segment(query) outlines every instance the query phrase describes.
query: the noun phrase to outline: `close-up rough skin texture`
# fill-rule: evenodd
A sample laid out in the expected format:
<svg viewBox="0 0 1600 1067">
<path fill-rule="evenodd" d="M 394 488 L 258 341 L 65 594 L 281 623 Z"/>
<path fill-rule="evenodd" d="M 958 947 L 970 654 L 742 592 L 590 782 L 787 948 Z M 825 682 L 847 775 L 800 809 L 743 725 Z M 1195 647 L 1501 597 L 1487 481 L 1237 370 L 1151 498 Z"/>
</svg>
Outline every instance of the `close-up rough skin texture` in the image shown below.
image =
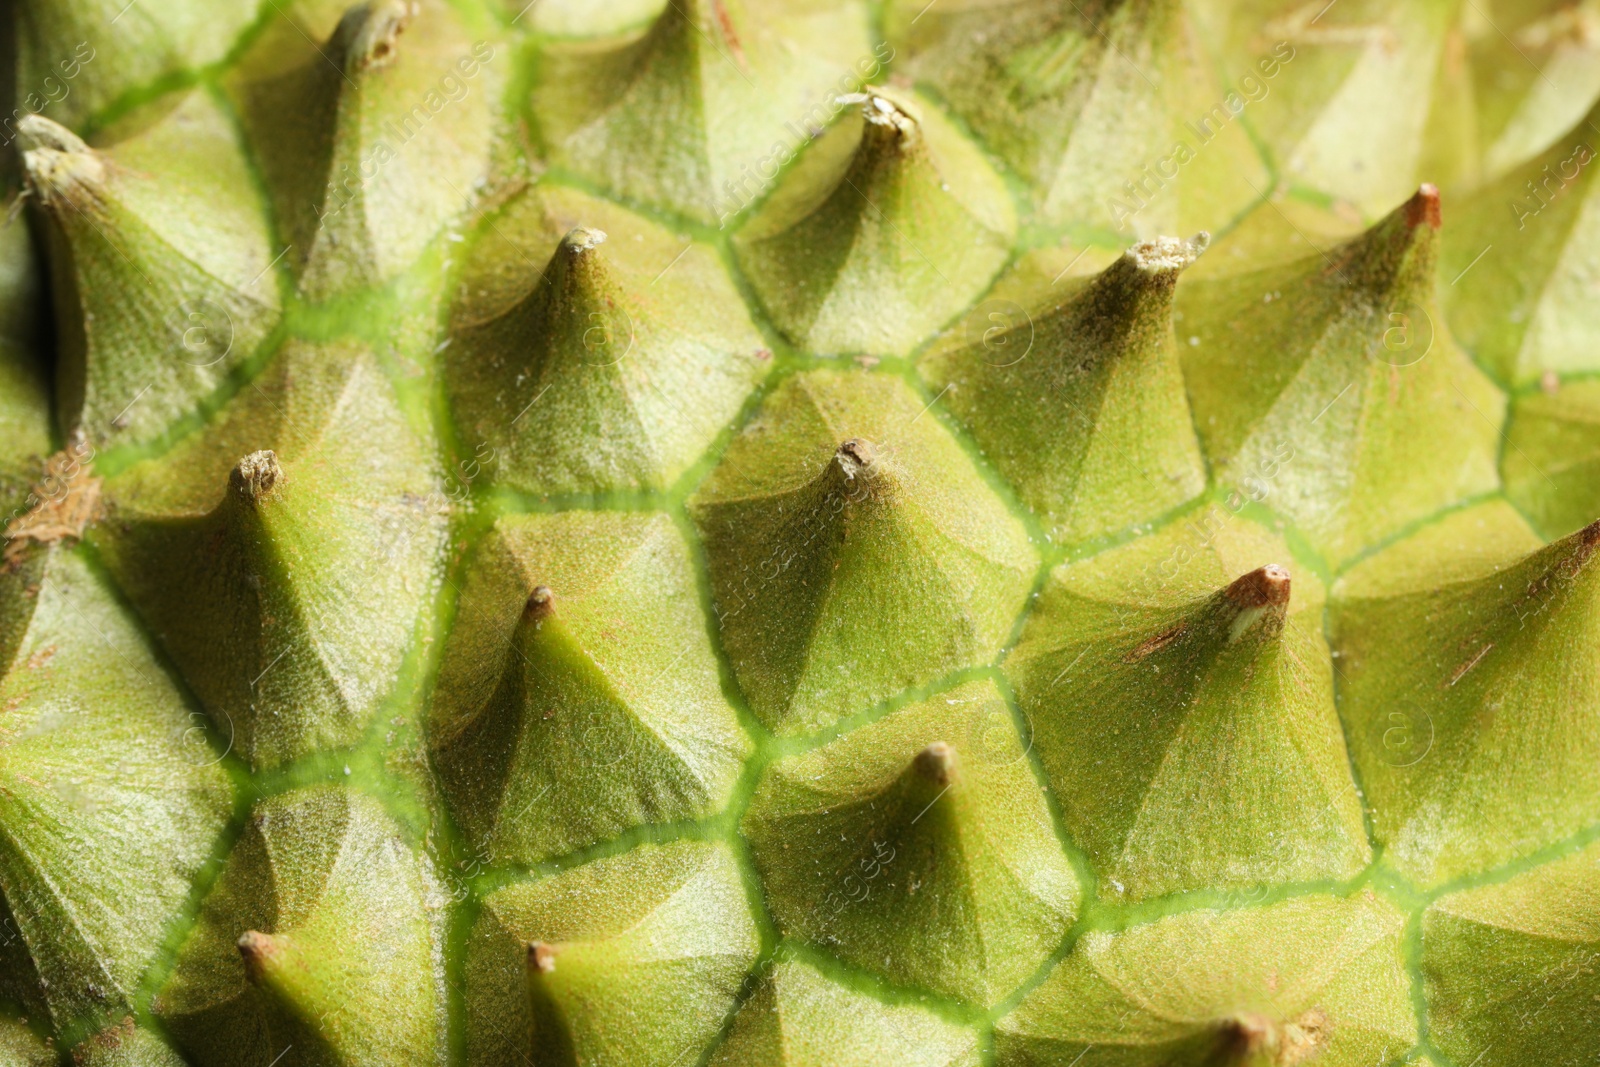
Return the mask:
<svg viewBox="0 0 1600 1067">
<path fill-rule="evenodd" d="M 1600 0 L 365 0 L 0 0 L 0 1067 L 1598 1067 L 1600 1047 Z"/>
</svg>

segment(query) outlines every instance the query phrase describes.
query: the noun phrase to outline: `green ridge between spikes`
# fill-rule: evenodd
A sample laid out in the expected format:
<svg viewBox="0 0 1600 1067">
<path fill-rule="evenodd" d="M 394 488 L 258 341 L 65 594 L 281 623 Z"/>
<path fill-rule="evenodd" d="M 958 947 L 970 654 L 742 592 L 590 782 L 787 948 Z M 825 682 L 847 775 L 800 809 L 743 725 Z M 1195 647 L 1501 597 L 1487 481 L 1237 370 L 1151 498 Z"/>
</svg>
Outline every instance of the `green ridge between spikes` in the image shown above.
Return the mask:
<svg viewBox="0 0 1600 1067">
<path fill-rule="evenodd" d="M 426 691 L 437 668 L 438 652 L 454 612 L 454 575 L 441 589 L 431 624 L 420 625 L 400 683 L 365 736 L 347 751 L 318 754 L 269 774 L 250 777 L 234 757 L 225 761 L 235 788 L 235 815 L 217 846 L 216 857 L 224 856 L 256 798 L 335 776 L 381 799 L 386 809 L 440 861 L 465 856 L 464 839 L 448 816 L 430 816 L 431 797 L 424 778 L 402 774 L 383 760 L 383 739 L 397 714 L 408 722 L 408 729 L 420 729 L 421 700 L 410 694 Z M 713 231 L 710 236 L 777 357 L 778 373 L 753 394 L 734 423 L 727 427 L 708 451 L 669 491 L 632 500 L 538 501 L 493 496 L 470 486 L 466 498 L 469 510 L 454 517 L 450 547 L 475 542 L 499 515 L 567 509 L 574 506 L 665 510 L 689 537 L 704 611 L 709 619 L 709 594 L 703 557 L 684 515 L 683 503 L 778 378 L 818 363 L 813 357 L 786 348 L 750 296 L 750 288 L 731 261 L 726 233 Z M 623 851 L 640 841 L 687 837 L 730 841 L 739 859 L 747 894 L 758 904 L 762 896 L 744 847 L 734 828 L 765 763 L 787 749 L 765 733 L 732 684 L 732 675 L 713 627 L 712 635 L 723 686 L 745 729 L 757 743 L 757 755 L 748 762 L 730 806 L 716 816 L 671 827 L 642 827 L 567 859 L 560 865 Z M 386 320 L 406 282 L 426 279 L 437 264 L 422 262 L 386 288 L 331 304 L 312 306 L 295 299 L 287 303 L 280 333 L 234 378 L 234 392 L 248 387 L 272 353 L 287 337 L 324 338 L 355 336 L 368 340 L 383 355 L 389 335 L 365 325 Z M 986 1063 L 992 1060 L 991 1024 L 1071 950 L 1081 932 L 1107 924 L 1121 926 L 1148 921 L 1158 915 L 1217 903 L 1201 896 L 1159 898 L 1128 909 L 1099 905 L 1088 895 L 1082 917 L 1036 976 L 981 1018 L 958 1006 L 945 1006 L 952 1016 L 978 1029 Z M 1507 866 L 1422 895 L 1387 876 L 1381 856 L 1346 889 L 1369 883 L 1408 912 L 1408 931 L 1419 930 L 1421 912 L 1435 896 L 1466 884 L 1492 884 L 1600 838 L 1600 827 L 1594 827 L 1563 843 Z M 92 120 L 91 128 L 100 128 L 171 90 L 199 85 L 214 93 L 216 77 L 278 14 L 266 7 L 221 62 L 199 71 L 182 72 L 128 93 Z M 385 360 L 384 371 L 396 386 L 407 414 L 430 426 L 450 467 L 472 457 L 444 415 L 437 388 L 426 368 L 420 379 L 410 379 Z M 1108 542 L 1063 546 L 1047 554 L 1040 572 L 1063 559 L 1088 557 L 1141 535 L 1163 529 L 1224 502 L 1225 491 L 1208 480 L 1208 492 L 1144 527 L 1124 531 Z M 1250 507 L 1244 517 L 1280 531 L 1288 539 L 1297 563 L 1331 579 L 1328 567 L 1267 507 Z M 228 398 L 218 395 L 192 421 L 137 454 L 102 456 L 102 472 L 112 472 L 140 458 L 165 452 L 177 438 L 193 430 Z M 933 408 L 1011 513 L 1028 522 L 1024 510 L 938 404 Z M 853 973 L 823 955 L 814 960 L 849 987 L 890 1003 L 916 992 L 890 989 L 869 975 Z M 1418 1051 L 1432 1056 L 1440 1065 L 1450 1065 L 1428 1039 L 1413 935 L 1407 933 L 1407 971 L 1415 986 L 1414 1003 L 1422 1028 Z M 488 880 L 473 884 L 450 934 L 453 961 L 463 959 L 459 948 Z M 172 922 L 167 941 L 170 948 L 181 940 L 208 888 L 204 877 L 193 888 L 188 909 Z M 529 34 L 515 47 L 517 72 L 507 93 L 516 93 L 531 80 L 529 54 L 537 41 Z M 155 963 L 141 988 L 140 1022 L 148 1026 L 147 998 L 170 970 L 170 959 Z M 904 378 L 928 402 L 930 393 L 906 361 L 886 362 L 880 370 Z M 1096 883 L 1084 856 L 1062 832 L 1057 818 L 1057 832 L 1087 888 Z M 844 722 L 852 726 L 871 721 L 916 696 L 907 692 Z M 497 7 L 487 16 L 480 5 L 452 0 L 457 9 L 506 28 L 512 16 Z M 460 1042 L 461 1024 L 459 974 L 452 972 L 452 1040 Z M 758 908 L 766 958 L 777 946 L 763 906 Z M 1019 238 L 1018 246 L 1047 244 L 1062 235 L 1033 233 Z M 1327 887 L 1277 887 L 1272 895 L 1282 898 Z M 1004 680 L 998 668 L 982 666 L 962 674 Z M 1397 538 L 1438 521 L 1442 513 L 1419 521 Z M 881 38 L 881 9 L 873 4 L 873 30 Z M 932 691 L 965 679 L 955 678 L 925 688 Z M 1018 629 L 1031 608 L 1031 597 L 1018 617 Z M 1017 715 L 1008 685 L 1001 681 L 1009 704 Z M 452 1062 L 459 1062 L 462 1048 L 452 1048 Z M 681 222 L 642 212 L 658 221 Z M 352 773 L 342 774 L 346 756 Z"/>
</svg>

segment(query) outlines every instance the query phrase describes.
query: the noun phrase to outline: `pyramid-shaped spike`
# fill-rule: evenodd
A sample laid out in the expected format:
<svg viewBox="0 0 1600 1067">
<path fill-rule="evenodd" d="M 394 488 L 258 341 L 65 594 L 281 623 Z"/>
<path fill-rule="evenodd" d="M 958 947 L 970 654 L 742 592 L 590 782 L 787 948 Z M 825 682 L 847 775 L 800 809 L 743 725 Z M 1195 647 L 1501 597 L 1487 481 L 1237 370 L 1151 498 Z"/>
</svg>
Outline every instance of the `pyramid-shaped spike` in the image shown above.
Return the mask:
<svg viewBox="0 0 1600 1067">
<path fill-rule="evenodd" d="M 1313 578 L 1293 583 L 1285 567 L 1259 561 L 1284 549 L 1246 527 L 1212 532 L 1211 553 L 1198 557 L 1175 582 L 1165 579 L 1154 590 L 1141 583 L 1157 560 L 1169 571 L 1193 537 L 1190 528 L 1178 527 L 1053 573 L 1008 663 L 1021 706 L 1036 729 L 1036 747 L 1074 838 L 1086 848 L 1101 874 L 1101 895 L 1134 900 L 1185 891 L 1353 878 L 1370 859 L 1358 798 L 1352 789 L 1321 628 L 1322 594 Z"/>
<path fill-rule="evenodd" d="M 1271 92 L 1293 48 L 1263 56 L 1260 71 L 1250 71 L 1250 98 L 1218 82 L 1183 4 L 1172 0 L 1141 0 L 1097 6 L 1033 0 L 1004 4 L 945 4 L 929 8 L 915 0 L 892 0 L 886 17 L 889 36 L 904 53 L 906 73 L 929 86 L 1032 186 L 1045 219 L 1098 231 L 1145 237 L 1224 225 L 1272 182 L 1239 117 L 1250 101 Z"/>
<path fill-rule="evenodd" d="M 1348 899 L 1306 895 L 1263 907 L 1196 910 L 1167 916 L 1117 933 L 1090 932 L 1077 941 L 1071 953 L 995 1027 L 996 1063 L 1005 1067 L 1038 1064 L 1204 1064 L 1219 1067 L 1362 1067 L 1367 1064 L 1399 1062 L 1418 1036 L 1401 945 L 1406 916 L 1368 892 Z"/>
<path fill-rule="evenodd" d="M 1554 393 L 1537 392 L 1515 398 L 1501 463 L 1508 497 L 1545 537 L 1558 538 L 1572 533 L 1600 514 L 1600 381 L 1577 381 L 1561 385 Z"/>
<path fill-rule="evenodd" d="M 157 999 L 157 1013 L 192 1063 L 205 1067 L 246 1062 L 268 1064 L 276 1057 L 297 1067 L 329 1067 L 358 1062 L 383 1067 L 408 1067 L 442 1060 L 446 1037 L 443 956 L 443 893 L 428 864 L 401 841 L 397 827 L 376 801 L 340 787 L 320 786 L 280 794 L 258 804 L 178 954 L 175 970 Z M 240 1033 L 256 1035 L 252 1048 L 239 1048 Z"/>
<path fill-rule="evenodd" d="M 497 863 L 531 863 L 598 843 L 638 824 L 675 822 L 709 815 L 725 803 L 750 747 L 719 690 L 716 664 L 696 598 L 696 583 L 686 546 L 667 517 L 571 512 L 562 515 L 500 520 L 487 541 L 464 588 L 433 700 L 433 759 L 454 811 L 483 854 Z"/>
<path fill-rule="evenodd" d="M 1050 818 L 1002 697 L 992 682 L 973 682 L 905 708 L 812 751 L 775 762 L 761 781 L 742 824 L 776 919 L 785 934 L 824 945 L 842 958 L 904 983 L 991 1005 L 1036 969 L 1073 919 L 1080 893 L 1075 876 L 1053 833 Z"/>
<path fill-rule="evenodd" d="M 1600 521 L 1546 547 L 1501 503 L 1456 513 L 1352 569 L 1335 587 L 1330 636 L 1341 666 L 1341 706 L 1377 836 L 1390 862 L 1419 884 L 1434 885 L 1525 856 L 1592 825 L 1600 818 L 1600 569 Z"/>
<path fill-rule="evenodd" d="M 975 1034 L 944 1021 L 922 1007 L 907 1005 L 890 1006 L 839 984 L 805 963 L 786 960 L 768 970 L 740 1009 L 729 1032 L 710 1062 L 711 1067 L 744 1067 L 753 1063 L 780 1067 L 871 1067 L 890 1062 L 916 1067 L 975 1067 L 979 1061 Z"/>
<path fill-rule="evenodd" d="M 551 45 L 545 53 L 532 97 L 553 162 L 576 171 L 623 199 L 663 207 L 702 222 L 727 222 L 761 197 L 773 177 L 838 110 L 832 98 L 880 71 L 892 51 L 868 41 L 865 4 L 852 0 L 670 0 L 646 29 L 601 43 L 588 41 Z"/>
<path fill-rule="evenodd" d="M 1201 441 L 1223 484 L 1285 515 L 1332 561 L 1341 562 L 1425 516 L 1498 486 L 1495 467 L 1504 399 L 1455 346 L 1433 299 L 1440 213 L 1438 192 L 1427 185 L 1362 235 L 1329 251 L 1256 271 L 1197 281 L 1178 293 L 1184 369 Z"/>
<path fill-rule="evenodd" d="M 1429 1004 L 1430 1031 L 1437 1046 L 1455 1061 L 1501 1067 L 1529 1063 L 1559 1063 L 1600 1045 L 1600 980 L 1592 965 L 1600 943 L 1600 843 L 1592 843 L 1577 851 L 1521 872 L 1506 881 L 1447 895 L 1434 902 L 1423 915 L 1421 972 Z"/>
<path fill-rule="evenodd" d="M 668 488 L 703 452 L 735 415 L 769 366 L 770 355 L 712 249 L 679 237 L 622 208 L 567 190 L 521 196 L 485 233 L 458 298 L 449 346 L 443 353 L 447 385 L 464 437 L 495 449 L 494 479 L 520 490 L 542 493 L 596 493 L 615 490 Z M 549 231 L 575 217 L 582 220 L 554 241 Z M 499 281 L 509 276 L 518 280 L 507 292 Z"/>
<path fill-rule="evenodd" d="M 67 1026 L 89 1013 L 131 1011 L 141 977 L 165 941 L 169 916 L 181 909 L 232 809 L 228 781 L 203 729 L 115 596 L 77 555 L 56 546 L 33 545 L 0 571 L 0 826 L 0 995 Z"/>
<path fill-rule="evenodd" d="M 1463 34 L 1453 22 L 1478 19 L 1484 34 L 1497 35 L 1469 5 L 1430 2 L 1393 4 L 1378 0 L 1342 2 L 1329 9 L 1304 3 L 1275 3 L 1243 7 L 1207 2 L 1187 5 L 1209 29 L 1220 68 L 1233 82 L 1227 95 L 1187 104 L 1183 111 L 1233 112 L 1233 125 L 1247 124 L 1284 179 L 1350 205 L 1369 218 L 1382 214 L 1420 179 L 1454 184 L 1475 167 L 1474 103 Z M 1497 10 L 1493 19 L 1502 21 L 1510 13 Z"/>
<path fill-rule="evenodd" d="M 1028 306 L 994 293 L 967 319 L 971 325 L 936 345 L 920 366 L 942 401 L 972 433 L 980 448 L 1060 541 L 1080 541 L 1155 518 L 1199 494 L 1205 486 L 1205 469 L 1193 428 L 1172 330 L 1172 302 L 1179 274 L 1203 251 L 1210 239 L 1204 232 L 1185 242 L 1165 237 L 1136 245 L 1098 275 L 1061 282 L 1054 292 L 1017 294 Z"/>
<path fill-rule="evenodd" d="M 94 535 L 106 562 L 236 751 L 260 767 L 281 763 L 318 748 L 352 744 L 395 681 L 418 619 L 431 600 L 444 533 L 444 502 L 434 459 L 409 426 L 371 352 L 350 342 L 319 346 L 294 342 L 280 352 L 264 377 L 236 397 L 207 431 L 186 440 L 166 456 L 135 464 L 108 487 L 110 521 Z"/>
<path fill-rule="evenodd" d="M 268 32 L 257 40 L 225 83 L 259 159 L 303 291 L 314 300 L 386 283 L 411 266 L 444 226 L 467 208 L 490 176 L 491 144 L 496 125 L 506 46 L 473 37 L 444 0 L 367 0 L 350 8 L 325 40 L 312 12 L 278 12 L 295 32 Z"/>
<path fill-rule="evenodd" d="M 1460 342 L 1505 383 L 1524 386 L 1550 371 L 1564 374 L 1600 371 L 1600 357 L 1588 340 L 1600 326 L 1592 291 L 1600 277 L 1592 249 L 1600 239 L 1600 184 L 1596 184 L 1599 106 L 1539 155 L 1465 199 L 1444 236 L 1441 276 L 1449 322 Z"/>
<path fill-rule="evenodd" d="M 819 353 L 862 352 L 902 355 L 977 298 L 1005 261 L 1017 226 L 1013 207 L 1002 181 L 981 155 L 935 108 L 901 92 L 875 88 L 849 99 L 854 106 L 812 147 L 735 237 L 735 249 L 745 273 L 778 327 L 797 345 Z"/>
<path fill-rule="evenodd" d="M 991 659 L 1008 635 L 1037 568 L 1022 525 L 1008 514 L 956 443 L 901 381 L 879 375 L 815 370 L 786 379 L 768 398 L 761 412 L 730 445 L 721 462 L 689 502 L 690 513 L 706 548 L 721 637 L 747 699 L 769 727 L 784 734 L 814 730 L 907 688 Z"/>
<path fill-rule="evenodd" d="M 476 1066 L 527 1061 L 542 1067 L 573 1063 L 610 1062 L 668 1065 L 701 1057 L 715 1039 L 760 945 L 736 864 L 726 845 L 682 842 L 661 846 L 647 845 L 546 878 L 506 887 L 488 896 L 468 940 L 468 1061 Z"/>
<path fill-rule="evenodd" d="M 150 106 L 127 138 L 99 151 L 48 119 L 28 115 L 19 124 L 26 182 L 43 226 L 60 347 L 57 374 L 57 412 L 63 427 L 83 429 L 93 441 L 103 444 L 147 441 L 196 411 L 259 346 L 275 326 L 280 312 L 269 231 L 246 161 L 226 117 L 204 92 Z"/>
<path fill-rule="evenodd" d="M 16 5 L 16 70 L 15 103 L 20 112 L 40 113 L 67 126 L 78 127 L 132 92 L 158 81 L 194 71 L 223 59 L 258 14 L 250 3 L 216 5 L 205 0 L 166 0 L 158 4 L 138 4 L 130 9 L 124 0 L 27 0 Z"/>
</svg>

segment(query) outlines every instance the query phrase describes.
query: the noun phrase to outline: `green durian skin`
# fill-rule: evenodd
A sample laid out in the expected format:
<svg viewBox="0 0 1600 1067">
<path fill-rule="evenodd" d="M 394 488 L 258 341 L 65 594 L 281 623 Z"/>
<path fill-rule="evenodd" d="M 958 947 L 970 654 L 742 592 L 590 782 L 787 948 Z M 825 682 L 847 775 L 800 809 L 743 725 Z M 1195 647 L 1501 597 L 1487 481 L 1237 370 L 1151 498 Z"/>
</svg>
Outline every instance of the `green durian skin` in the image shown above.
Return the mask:
<svg viewBox="0 0 1600 1067">
<path fill-rule="evenodd" d="M 1207 0 L 18 0 L 0 7 L 0 1029 L 0 1067 L 1595 1067 L 1600 1055 L 1600 185 L 1600 31 L 1592 2 Z"/>
</svg>

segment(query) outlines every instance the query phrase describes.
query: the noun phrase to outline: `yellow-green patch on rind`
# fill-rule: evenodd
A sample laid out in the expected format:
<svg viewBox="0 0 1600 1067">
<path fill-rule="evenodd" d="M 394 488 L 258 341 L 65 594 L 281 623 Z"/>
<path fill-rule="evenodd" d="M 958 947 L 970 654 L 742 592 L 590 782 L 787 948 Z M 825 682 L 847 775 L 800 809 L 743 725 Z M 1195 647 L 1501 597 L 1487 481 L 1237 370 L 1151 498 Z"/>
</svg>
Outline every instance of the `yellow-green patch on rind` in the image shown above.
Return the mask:
<svg viewBox="0 0 1600 1067">
<path fill-rule="evenodd" d="M 318 786 L 281 794 L 258 803 L 179 952 L 175 969 L 153 1006 L 188 1058 L 200 1067 L 334 1067 L 354 1063 L 383 1067 L 441 1067 L 446 1057 L 445 979 L 443 950 L 444 894 L 428 863 L 401 839 L 398 828 L 376 801 L 339 786 Z"/>
<path fill-rule="evenodd" d="M 537 1067 L 559 1067 L 573 1063 L 614 1063 L 637 1067 L 666 1067 L 698 1060 L 714 1041 L 760 948 L 737 865 L 726 844 L 680 843 L 644 846 L 555 875 L 498 890 L 486 898 L 467 945 L 468 1062 L 476 1067 L 527 1062 Z"/>
<path fill-rule="evenodd" d="M 770 355 L 712 248 L 676 235 L 616 205 L 559 186 L 544 188 L 513 200 L 481 234 L 459 289 L 443 363 L 451 403 L 463 440 L 496 450 L 492 476 L 502 484 L 535 493 L 599 493 L 612 490 L 668 488 L 708 447 L 768 371 Z"/>
<path fill-rule="evenodd" d="M 1380 0 L 1345 0 L 1328 9 L 1273 0 L 1226 3 L 1203 0 L 1186 5 L 1211 29 L 1223 73 L 1231 78 L 1235 123 L 1245 124 L 1273 161 L 1278 179 L 1348 204 L 1368 218 L 1379 216 L 1419 181 L 1451 182 L 1472 164 L 1471 121 L 1461 113 L 1473 105 L 1465 78 L 1465 39 L 1454 23 L 1463 15 L 1490 36 L 1497 33 L 1479 12 L 1447 0 L 1395 4 Z M 1248 82 L 1245 77 L 1266 73 L 1257 63 L 1266 56 L 1288 60 L 1277 75 Z M 1228 100 L 1195 100 L 1182 109 L 1187 112 L 1228 104 Z M 1494 20 L 1505 18 L 1504 9 L 1495 10 Z"/>
<path fill-rule="evenodd" d="M 1448 130 L 1474 146 L 1481 154 L 1480 166 L 1461 183 L 1476 187 L 1493 180 L 1553 145 L 1587 112 L 1600 93 L 1600 37 L 1595 36 L 1595 10 L 1582 6 L 1553 5 L 1538 1 L 1498 7 L 1491 21 L 1483 10 L 1469 5 L 1459 9 L 1471 80 L 1468 100 L 1475 113 L 1472 130 Z"/>
<path fill-rule="evenodd" d="M 1002 1067 L 1039 1067 L 1072 1064 L 1082 1067 L 1163 1067 L 1173 1063 L 1276 1067 L 1313 1063 L 1320 1067 L 1361 1067 L 1398 1061 L 1418 1037 L 1402 952 L 1403 914 L 1366 892 L 1350 899 L 1306 895 L 1268 906 L 1187 912 L 1119 932 L 1087 932 L 1044 982 L 995 1026 L 996 1063 Z"/>
<path fill-rule="evenodd" d="M 1015 210 L 1003 183 L 980 153 L 933 106 L 907 93 L 875 88 L 846 99 L 850 105 L 830 130 L 817 139 L 733 239 L 740 266 L 770 316 L 791 342 L 820 355 L 843 353 L 904 354 L 971 303 L 986 287 L 1006 260 L 1016 228 Z"/>
<path fill-rule="evenodd" d="M 1600 326 L 1594 291 L 1600 280 L 1600 187 L 1597 183 L 1600 109 L 1596 109 L 1534 158 L 1463 200 L 1445 231 L 1440 273 L 1450 325 L 1462 344 L 1505 383 L 1519 385 L 1536 380 L 1545 372 L 1570 373 L 1600 370 L 1600 358 L 1593 340 Z"/>
<path fill-rule="evenodd" d="M 1600 1037 L 1600 844 L 1591 844 L 1575 853 L 1524 871 L 1509 880 L 1444 896 L 1423 914 L 1421 966 L 1433 1039 L 1455 1062 L 1497 1067 L 1538 1063 L 1550 1067 L 1578 1067 L 1591 1061 Z"/>
<path fill-rule="evenodd" d="M 723 697 L 687 549 L 667 516 L 571 512 L 560 515 L 502 519 L 480 549 L 464 590 L 433 701 L 432 758 L 456 817 L 491 863 L 530 863 L 606 840 L 635 825 L 704 818 L 725 804 L 751 746 Z"/>
<path fill-rule="evenodd" d="M 783 933 L 816 943 L 855 965 L 877 971 L 897 982 L 992 1006 L 1041 965 L 1072 923 L 1081 894 L 1076 878 L 1053 832 L 1049 811 L 1002 697 L 992 682 L 973 682 L 904 708 L 803 755 L 778 760 L 763 777 L 741 826 L 763 880 L 769 904 Z"/>
<path fill-rule="evenodd" d="M 235 750 L 258 766 L 278 764 L 321 748 L 349 745 L 358 738 L 395 679 L 437 582 L 445 521 L 436 460 L 410 427 L 373 355 L 359 344 L 290 342 L 259 381 L 242 391 L 207 429 L 188 438 L 165 456 L 138 463 L 109 484 L 110 516 L 92 535 L 123 589 L 166 648 Z"/>
<path fill-rule="evenodd" d="M 788 378 L 777 387 L 688 504 L 706 551 L 720 637 L 747 700 L 766 724 L 780 734 L 815 730 L 905 689 L 992 659 L 1009 633 L 1038 566 L 1025 533 L 925 404 L 899 379 L 859 372 L 812 371 Z"/>
<path fill-rule="evenodd" d="M 1347 572 L 1334 589 L 1329 634 L 1339 665 L 1340 705 L 1378 840 L 1385 846 L 1385 860 L 1418 884 L 1433 886 L 1532 854 L 1600 821 L 1600 567 L 1594 563 L 1600 523 L 1545 547 L 1504 504 L 1491 504 L 1452 515 Z M 1467 538 L 1479 546 L 1469 557 L 1449 552 L 1452 544 Z"/>
<path fill-rule="evenodd" d="M 231 792 L 202 726 L 115 597 L 77 555 L 57 547 L 33 546 L 0 573 L 0 651 L 5 654 L 0 694 L 0 909 L 7 913 L 0 953 L 0 995 L 48 1013 L 58 1027 L 93 1013 L 129 1011 L 145 970 L 162 946 L 168 917 L 181 908 L 232 808 Z"/>
<path fill-rule="evenodd" d="M 1006 666 L 1034 731 L 1034 743 L 1071 833 L 1095 861 L 1104 897 L 1133 900 L 1184 891 L 1347 880 L 1371 860 L 1333 696 L 1328 650 L 1321 631 L 1323 592 L 1314 574 L 1289 571 L 1287 546 L 1262 529 L 1223 517 L 1219 507 L 1153 536 L 1053 572 Z"/>
<path fill-rule="evenodd" d="M 1546 537 L 1563 537 L 1600 516 L 1600 381 L 1577 381 L 1560 386 L 1555 393 L 1531 393 L 1515 400 L 1501 463 L 1507 496 Z"/>
<path fill-rule="evenodd" d="M 803 962 L 784 961 L 771 968 L 741 1007 L 727 1036 L 710 1061 L 710 1067 L 878 1067 L 890 1063 L 916 1067 L 977 1067 L 979 1060 L 976 1034 L 943 1021 L 925 1008 L 909 1005 L 888 1005 L 833 981 Z"/>
</svg>

